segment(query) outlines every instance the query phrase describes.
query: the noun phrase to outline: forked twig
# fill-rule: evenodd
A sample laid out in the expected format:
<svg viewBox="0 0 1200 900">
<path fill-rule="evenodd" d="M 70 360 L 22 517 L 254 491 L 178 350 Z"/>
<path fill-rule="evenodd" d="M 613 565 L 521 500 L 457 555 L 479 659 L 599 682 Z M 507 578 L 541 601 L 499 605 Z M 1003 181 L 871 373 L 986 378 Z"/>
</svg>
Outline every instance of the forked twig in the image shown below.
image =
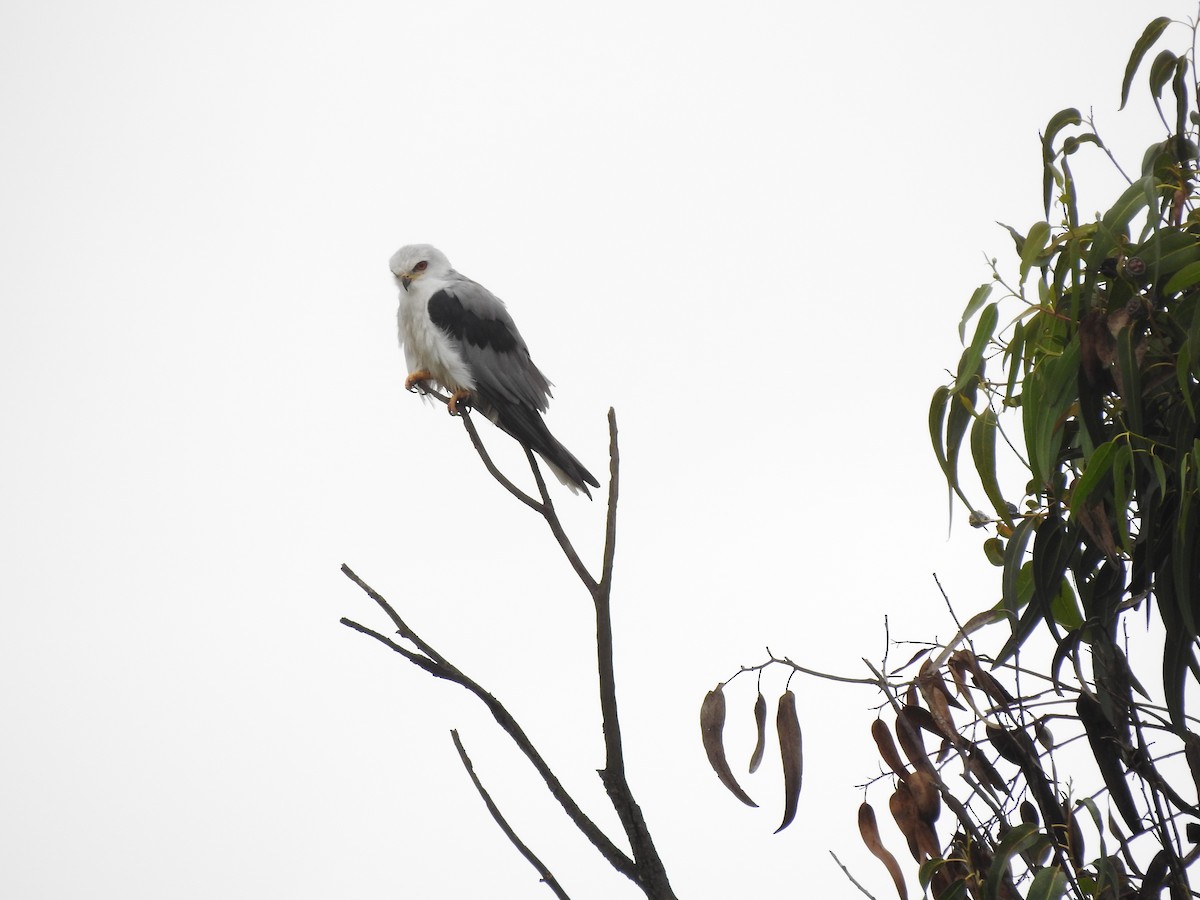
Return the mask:
<svg viewBox="0 0 1200 900">
<path fill-rule="evenodd" d="M 619 459 L 615 411 L 608 410 L 610 471 L 604 550 L 599 581 L 590 575 L 561 524 L 534 453 L 526 448 L 526 454 L 538 491 L 540 502 L 515 486 L 495 465 L 488 454 L 468 413 L 461 416 L 472 443 L 490 474 L 514 497 L 543 516 L 563 553 L 593 600 L 596 618 L 598 678 L 606 761 L 599 774 L 631 847 L 632 857 L 617 847 L 579 807 L 502 703 L 452 664 L 412 630 L 389 603 L 344 565 L 342 570 L 384 610 L 402 638 L 416 646 L 418 653 L 375 631 L 343 617 L 342 623 L 383 643 L 435 677 L 455 682 L 477 696 L 538 772 L 547 787 L 575 825 L 614 869 L 632 879 L 650 900 L 676 900 L 664 867 L 626 777 L 616 695 L 611 616 L 611 592 L 616 540 L 616 515 L 619 481 Z M 455 742 L 462 759 L 494 817 L 520 852 L 544 873 L 543 878 L 557 893 L 562 890 L 511 831 L 478 781 L 455 734 Z M 435 391 L 430 394 L 446 403 L 447 399 Z"/>
</svg>

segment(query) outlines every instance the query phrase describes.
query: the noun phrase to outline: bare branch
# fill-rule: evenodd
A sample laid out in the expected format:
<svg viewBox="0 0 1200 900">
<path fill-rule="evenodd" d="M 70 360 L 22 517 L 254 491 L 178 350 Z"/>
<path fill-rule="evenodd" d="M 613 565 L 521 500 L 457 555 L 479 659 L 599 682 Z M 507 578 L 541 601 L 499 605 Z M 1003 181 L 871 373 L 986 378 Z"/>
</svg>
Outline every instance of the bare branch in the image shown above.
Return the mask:
<svg viewBox="0 0 1200 900">
<path fill-rule="evenodd" d="M 590 593 L 595 593 L 597 583 L 581 560 L 568 537 L 558 517 L 533 451 L 525 447 L 527 459 L 537 484 L 542 501 L 539 510 L 545 519 L 561 549 L 578 576 Z"/>
<path fill-rule="evenodd" d="M 495 465 L 486 450 L 468 412 L 460 415 L 473 445 L 490 474 L 516 498 L 540 514 L 545 514 L 544 506 L 515 486 Z"/>
<path fill-rule="evenodd" d="M 573 823 L 596 848 L 611 866 L 637 883 L 641 883 L 635 862 L 615 845 L 582 810 L 568 792 L 540 754 L 519 724 L 498 699 L 447 661 L 409 629 L 406 638 L 419 646 L 430 650 L 430 658 L 416 654 L 387 637 L 343 617 L 342 623 L 381 642 L 411 662 L 433 675 L 460 685 L 476 696 L 490 711 L 497 722 L 531 763 L 542 778 L 552 796 L 557 800 Z M 343 570 L 373 598 L 379 596 L 344 566 Z"/>
<path fill-rule="evenodd" d="M 580 558 L 559 519 L 534 452 L 526 447 L 526 456 L 540 495 L 540 502 L 521 491 L 497 469 L 487 453 L 469 415 L 462 415 L 465 428 L 488 472 L 517 499 L 543 516 L 563 553 L 592 598 L 596 614 L 598 679 L 606 762 L 599 775 L 631 846 L 632 858 L 617 848 L 578 807 L 503 705 L 421 639 L 379 594 L 372 590 L 347 567 L 342 569 L 387 613 L 403 637 L 418 647 L 419 655 L 362 626 L 344 619 L 344 624 L 379 640 L 434 676 L 455 682 L 475 694 L 540 773 L 548 788 L 576 825 L 614 868 L 634 881 L 651 900 L 674 900 L 674 894 L 644 818 L 628 784 L 624 768 L 623 748 L 617 709 L 610 602 L 616 539 L 616 519 L 619 479 L 619 458 L 615 410 L 608 410 L 610 471 L 604 552 L 599 582 L 592 576 Z M 448 399 L 433 393 L 444 402 Z"/>
<path fill-rule="evenodd" d="M 540 859 L 523 843 L 508 823 L 474 771 L 473 765 L 459 737 L 457 730 L 452 729 L 450 733 L 459 756 L 471 780 L 493 818 L 506 836 L 518 851 L 537 871 L 542 881 L 562 900 L 571 900 L 553 875 Z"/>
</svg>

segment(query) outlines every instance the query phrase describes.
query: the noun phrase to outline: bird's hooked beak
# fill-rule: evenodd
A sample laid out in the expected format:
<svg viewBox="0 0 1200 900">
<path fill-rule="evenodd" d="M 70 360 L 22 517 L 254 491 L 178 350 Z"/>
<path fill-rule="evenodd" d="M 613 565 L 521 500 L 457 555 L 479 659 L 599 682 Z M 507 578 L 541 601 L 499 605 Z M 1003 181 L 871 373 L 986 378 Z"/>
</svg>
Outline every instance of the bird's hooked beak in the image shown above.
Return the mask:
<svg viewBox="0 0 1200 900">
<path fill-rule="evenodd" d="M 413 279 L 412 274 L 407 272 L 397 276 L 403 287 L 407 291 Z"/>
</svg>

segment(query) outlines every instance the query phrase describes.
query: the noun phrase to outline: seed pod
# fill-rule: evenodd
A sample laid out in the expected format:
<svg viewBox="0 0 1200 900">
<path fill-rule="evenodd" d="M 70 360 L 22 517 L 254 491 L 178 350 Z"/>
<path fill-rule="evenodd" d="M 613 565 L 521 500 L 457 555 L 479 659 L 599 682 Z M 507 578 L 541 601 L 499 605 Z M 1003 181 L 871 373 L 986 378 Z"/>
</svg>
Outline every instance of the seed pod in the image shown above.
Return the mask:
<svg viewBox="0 0 1200 900">
<path fill-rule="evenodd" d="M 885 865 L 894 882 L 900 900 L 907 900 L 907 891 L 901 869 L 895 857 L 882 844 L 879 834 L 877 822 L 873 809 L 870 804 L 863 802 L 860 807 L 858 814 L 858 822 L 861 835 L 868 850 Z"/>
<path fill-rule="evenodd" d="M 901 759 L 887 724 L 882 719 L 875 719 L 871 726 L 871 733 L 877 745 L 881 758 L 897 776 L 903 780 L 908 777 L 908 772 Z"/>
<path fill-rule="evenodd" d="M 899 829 L 906 839 L 910 852 L 915 860 L 920 861 L 920 855 L 917 831 L 920 821 L 916 811 L 915 802 L 905 783 L 900 782 L 889 799 L 889 809 Z"/>
<path fill-rule="evenodd" d="M 765 733 L 766 727 L 767 705 L 764 697 L 760 691 L 757 696 L 754 709 L 757 735 L 757 742 L 752 754 L 748 770 L 751 774 L 757 771 L 761 763 L 765 748 Z"/>
<path fill-rule="evenodd" d="M 788 689 L 779 699 L 777 710 L 776 724 L 780 745 L 784 778 L 785 806 L 782 822 L 774 833 L 779 833 L 793 821 L 797 810 L 803 770 L 802 740 L 794 693 Z"/>
<path fill-rule="evenodd" d="M 744 792 L 734 777 L 727 761 L 723 741 L 723 730 L 726 712 L 726 705 L 722 687 L 718 687 L 707 694 L 702 704 L 700 719 L 702 743 L 710 763 L 721 782 L 742 802 L 751 807 L 757 807 L 756 803 Z"/>
<path fill-rule="evenodd" d="M 908 784 L 916 805 L 917 812 L 920 818 L 927 823 L 935 822 L 940 814 L 941 800 L 934 774 L 924 770 L 918 770 L 909 777 Z"/>
</svg>

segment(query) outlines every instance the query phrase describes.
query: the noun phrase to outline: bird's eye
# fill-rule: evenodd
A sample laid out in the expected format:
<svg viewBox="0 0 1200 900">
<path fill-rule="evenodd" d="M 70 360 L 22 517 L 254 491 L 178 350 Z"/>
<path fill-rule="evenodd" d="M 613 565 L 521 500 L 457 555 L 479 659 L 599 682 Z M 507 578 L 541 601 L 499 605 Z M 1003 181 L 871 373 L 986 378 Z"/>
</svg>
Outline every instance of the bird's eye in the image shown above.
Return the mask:
<svg viewBox="0 0 1200 900">
<path fill-rule="evenodd" d="M 425 270 L 428 265 L 428 261 L 422 260 L 416 264 L 413 268 L 413 272 L 421 272 Z"/>
</svg>

